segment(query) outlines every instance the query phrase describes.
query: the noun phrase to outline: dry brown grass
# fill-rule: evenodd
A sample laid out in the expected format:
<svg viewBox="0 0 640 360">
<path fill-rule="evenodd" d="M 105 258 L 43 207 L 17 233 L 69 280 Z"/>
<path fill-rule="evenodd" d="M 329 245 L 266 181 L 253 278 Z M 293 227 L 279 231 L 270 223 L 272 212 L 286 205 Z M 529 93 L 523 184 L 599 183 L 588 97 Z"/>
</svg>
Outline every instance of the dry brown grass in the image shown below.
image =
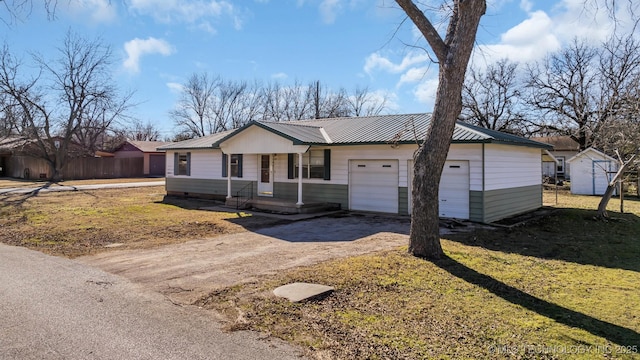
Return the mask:
<svg viewBox="0 0 640 360">
<path fill-rule="evenodd" d="M 199 211 L 200 206 L 212 205 L 211 202 L 173 198 L 165 199 L 164 186 L 153 187 L 46 193 L 32 194 L 0 194 L 0 241 L 8 244 L 24 246 L 51 254 L 73 257 L 109 250 L 114 245 L 120 248 L 147 248 L 172 243 L 184 242 L 191 239 L 212 237 L 220 234 L 240 232 L 247 228 L 253 228 L 273 224 L 275 220 L 262 217 L 253 217 L 246 213 Z"/>
</svg>

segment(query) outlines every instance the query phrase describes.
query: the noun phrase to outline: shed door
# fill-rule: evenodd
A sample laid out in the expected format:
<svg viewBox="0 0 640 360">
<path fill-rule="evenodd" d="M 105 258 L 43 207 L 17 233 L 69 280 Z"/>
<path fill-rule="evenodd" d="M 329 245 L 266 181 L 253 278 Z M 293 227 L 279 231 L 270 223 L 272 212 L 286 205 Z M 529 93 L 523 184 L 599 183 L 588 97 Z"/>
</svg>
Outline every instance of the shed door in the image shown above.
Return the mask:
<svg viewBox="0 0 640 360">
<path fill-rule="evenodd" d="M 469 219 L 469 192 L 470 188 L 469 165 L 469 161 L 446 161 L 443 170 L 439 187 L 439 216 L 443 217 L 463 219 Z M 411 215 L 412 198 L 411 200 L 413 176 L 413 161 L 409 161 L 408 166 L 409 171 L 408 175 L 409 189 L 408 193 L 409 199 L 409 212 Z"/>
<path fill-rule="evenodd" d="M 359 210 L 392 213 L 398 213 L 398 160 L 350 160 L 349 192 L 350 196 L 349 202 L 351 210 Z"/>
<path fill-rule="evenodd" d="M 592 160 L 592 195 L 603 195 L 606 191 L 607 188 L 610 181 L 614 176 L 612 162 L 609 160 Z"/>
</svg>

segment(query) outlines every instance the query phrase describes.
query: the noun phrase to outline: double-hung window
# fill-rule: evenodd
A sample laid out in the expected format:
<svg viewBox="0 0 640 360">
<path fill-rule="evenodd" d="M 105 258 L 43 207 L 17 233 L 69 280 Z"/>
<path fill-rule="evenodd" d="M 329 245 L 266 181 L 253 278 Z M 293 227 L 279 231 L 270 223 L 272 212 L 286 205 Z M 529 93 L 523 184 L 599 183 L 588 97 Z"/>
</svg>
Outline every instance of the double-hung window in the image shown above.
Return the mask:
<svg viewBox="0 0 640 360">
<path fill-rule="evenodd" d="M 222 176 L 226 178 L 227 174 L 228 157 L 230 156 L 230 171 L 229 175 L 232 177 L 243 178 L 242 170 L 242 166 L 243 158 L 242 154 L 230 154 L 232 155 L 223 154 L 222 159 Z"/>
<path fill-rule="evenodd" d="M 302 155 L 302 178 L 313 179 L 328 179 L 328 172 L 327 168 L 328 164 L 324 163 L 327 156 L 326 150 L 311 150 Z M 293 154 L 293 178 L 300 178 L 300 169 L 299 158 L 297 154 Z"/>
<path fill-rule="evenodd" d="M 174 158 L 174 175 L 178 175 L 189 176 L 190 174 L 190 167 L 191 153 L 187 152 L 188 153 L 175 153 Z"/>
</svg>

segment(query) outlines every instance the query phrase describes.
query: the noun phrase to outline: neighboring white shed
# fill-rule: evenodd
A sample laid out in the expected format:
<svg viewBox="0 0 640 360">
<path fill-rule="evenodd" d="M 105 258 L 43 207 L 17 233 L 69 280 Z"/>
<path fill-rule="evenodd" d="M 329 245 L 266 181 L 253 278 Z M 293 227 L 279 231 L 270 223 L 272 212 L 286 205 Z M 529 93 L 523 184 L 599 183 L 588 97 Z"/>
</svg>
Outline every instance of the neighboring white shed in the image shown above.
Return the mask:
<svg viewBox="0 0 640 360">
<path fill-rule="evenodd" d="M 588 148 L 566 161 L 571 165 L 571 193 L 583 195 L 603 195 L 607 187 L 609 182 L 614 176 L 618 168 L 618 162 L 613 158 L 593 148 Z"/>
</svg>

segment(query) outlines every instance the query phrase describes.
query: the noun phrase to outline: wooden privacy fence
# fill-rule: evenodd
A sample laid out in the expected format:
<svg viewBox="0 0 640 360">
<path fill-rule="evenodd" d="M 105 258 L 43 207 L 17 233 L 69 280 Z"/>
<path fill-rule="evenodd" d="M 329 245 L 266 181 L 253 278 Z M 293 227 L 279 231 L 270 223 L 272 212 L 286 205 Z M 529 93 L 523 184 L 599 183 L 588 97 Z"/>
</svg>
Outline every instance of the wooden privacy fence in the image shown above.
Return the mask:
<svg viewBox="0 0 640 360">
<path fill-rule="evenodd" d="M 97 179 L 139 177 L 144 177 L 144 158 L 87 157 L 85 158 L 75 158 L 70 160 L 62 171 L 62 180 Z M 51 170 L 47 162 L 42 159 L 34 158 L 26 156 L 11 156 L 5 163 L 6 168 L 3 175 L 10 177 L 28 179 L 47 179 L 51 177 Z"/>
</svg>

